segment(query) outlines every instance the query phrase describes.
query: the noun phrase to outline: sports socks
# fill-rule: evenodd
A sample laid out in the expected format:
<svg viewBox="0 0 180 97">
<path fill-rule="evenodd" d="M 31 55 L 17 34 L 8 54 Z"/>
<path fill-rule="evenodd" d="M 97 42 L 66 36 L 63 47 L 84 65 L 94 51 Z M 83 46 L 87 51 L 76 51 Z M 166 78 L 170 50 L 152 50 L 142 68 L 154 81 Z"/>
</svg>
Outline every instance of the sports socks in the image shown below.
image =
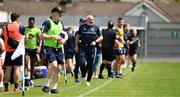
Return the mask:
<svg viewBox="0 0 180 97">
<path fill-rule="evenodd" d="M 108 73 L 108 77 L 111 77 L 112 74 L 111 69 L 111 64 L 106 64 L 106 66 Z"/>
<path fill-rule="evenodd" d="M 102 75 L 102 73 L 105 67 L 105 64 L 103 62 L 100 67 L 100 71 L 99 75 Z"/>
<path fill-rule="evenodd" d="M 52 87 L 52 89 L 57 89 L 57 83 L 54 83 Z"/>
<path fill-rule="evenodd" d="M 50 81 L 50 79 L 46 79 L 45 84 L 45 86 L 49 87 Z"/>
</svg>

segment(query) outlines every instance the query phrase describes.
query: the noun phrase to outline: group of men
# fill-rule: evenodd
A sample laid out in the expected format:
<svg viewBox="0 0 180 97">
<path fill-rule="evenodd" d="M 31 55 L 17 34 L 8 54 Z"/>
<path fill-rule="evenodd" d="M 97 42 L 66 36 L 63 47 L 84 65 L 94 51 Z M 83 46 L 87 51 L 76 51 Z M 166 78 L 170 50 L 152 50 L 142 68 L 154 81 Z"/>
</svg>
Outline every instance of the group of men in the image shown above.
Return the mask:
<svg viewBox="0 0 180 97">
<path fill-rule="evenodd" d="M 39 55 L 43 46 L 43 51 L 47 58 L 46 59 L 48 62 L 48 71 L 42 91 L 54 93 L 58 93 L 57 89 L 60 70 L 64 67 L 65 62 L 65 58 L 68 59 L 72 59 L 73 55 L 71 52 L 68 52 L 68 43 L 73 43 L 68 38 L 69 34 L 66 33 L 62 22 L 60 19 L 64 11 L 58 6 L 51 9 L 51 16 L 44 22 L 42 26 L 42 30 L 34 26 L 35 21 L 35 17 L 30 17 L 28 21 L 28 26 L 26 27 L 20 25 L 20 15 L 14 12 L 11 14 L 11 18 L 12 22 L 4 27 L 4 31 L 3 33 L 6 53 L 4 65 L 6 70 L 5 69 L 4 86 L 4 92 L 9 92 L 8 86 L 10 79 L 11 74 L 11 70 L 14 69 L 13 77 L 14 79 L 14 92 L 18 92 L 22 90 L 18 86 L 20 78 L 20 67 L 22 64 L 22 55 L 14 60 L 10 59 L 15 50 L 15 48 L 13 48 L 7 43 L 10 37 L 18 41 L 25 37 L 25 63 L 27 67 L 27 72 L 26 77 L 33 80 L 35 62 L 40 61 Z M 74 48 L 74 51 L 76 62 L 74 69 L 70 69 L 70 72 L 74 72 L 75 82 L 80 82 L 90 87 L 90 82 L 93 76 L 97 71 L 98 64 L 101 64 L 100 69 L 99 78 L 103 78 L 102 71 L 106 67 L 108 71 L 108 76 L 109 80 L 113 76 L 112 69 L 112 63 L 115 59 L 114 69 L 115 73 L 115 77 L 118 78 L 122 76 L 122 70 L 121 68 L 124 63 L 125 65 L 126 55 L 128 50 L 133 49 L 133 51 L 129 51 L 132 56 L 133 64 L 132 71 L 134 71 L 137 55 L 135 56 L 137 47 L 140 46 L 139 38 L 137 37 L 137 33 L 134 29 L 131 35 L 128 28 L 125 27 L 129 25 L 124 22 L 123 18 L 118 18 L 118 23 L 119 24 L 115 25 L 113 19 L 108 22 L 108 29 L 103 29 L 101 34 L 99 27 L 94 24 L 95 19 L 93 15 L 89 15 L 85 18 L 81 18 L 80 21 L 79 30 L 75 33 L 74 46 L 75 47 L 71 46 L 71 49 Z M 79 66 L 81 71 L 82 76 L 81 82 L 78 78 Z M 53 84 L 50 90 L 50 80 L 53 79 Z M 67 62 L 68 64 L 72 64 L 72 60 Z M 63 45 L 66 44 L 65 51 Z M 70 28 L 68 31 L 72 31 Z M 133 37 L 128 37 L 133 35 Z M 102 56 L 102 59 L 99 57 Z"/>
</svg>

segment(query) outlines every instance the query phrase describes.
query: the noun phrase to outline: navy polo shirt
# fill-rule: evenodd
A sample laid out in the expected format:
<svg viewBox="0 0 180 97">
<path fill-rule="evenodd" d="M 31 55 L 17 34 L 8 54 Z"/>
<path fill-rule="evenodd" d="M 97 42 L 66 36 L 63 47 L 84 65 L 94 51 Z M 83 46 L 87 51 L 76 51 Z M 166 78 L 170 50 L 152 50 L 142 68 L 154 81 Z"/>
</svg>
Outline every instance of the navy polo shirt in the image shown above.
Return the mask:
<svg viewBox="0 0 180 97">
<path fill-rule="evenodd" d="M 81 26 L 80 26 L 79 30 L 77 34 L 80 35 L 81 44 L 89 44 L 96 40 L 97 38 L 101 36 L 101 34 L 99 29 L 100 28 L 95 25 L 94 24 L 90 25 L 85 24 Z"/>
</svg>

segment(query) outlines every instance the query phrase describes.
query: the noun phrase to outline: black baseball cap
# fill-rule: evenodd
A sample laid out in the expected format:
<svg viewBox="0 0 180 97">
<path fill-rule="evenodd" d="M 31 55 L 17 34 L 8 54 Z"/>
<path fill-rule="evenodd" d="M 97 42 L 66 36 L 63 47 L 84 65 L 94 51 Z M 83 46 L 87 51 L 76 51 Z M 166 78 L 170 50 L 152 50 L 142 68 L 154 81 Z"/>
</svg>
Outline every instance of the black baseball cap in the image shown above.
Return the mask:
<svg viewBox="0 0 180 97">
<path fill-rule="evenodd" d="M 85 18 L 81 18 L 80 17 L 79 22 L 86 22 L 86 19 Z"/>
<path fill-rule="evenodd" d="M 64 10 L 59 6 L 55 6 L 57 7 L 52 8 L 51 13 L 56 12 L 60 13 L 60 14 L 64 12 Z"/>
</svg>

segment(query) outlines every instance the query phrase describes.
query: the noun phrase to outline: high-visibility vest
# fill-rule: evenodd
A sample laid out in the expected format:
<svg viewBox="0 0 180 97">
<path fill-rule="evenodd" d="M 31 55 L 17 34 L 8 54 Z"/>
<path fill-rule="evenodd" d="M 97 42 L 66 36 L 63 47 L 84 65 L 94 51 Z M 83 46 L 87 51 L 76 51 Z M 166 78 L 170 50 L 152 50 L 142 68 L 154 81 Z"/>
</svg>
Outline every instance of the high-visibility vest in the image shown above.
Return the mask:
<svg viewBox="0 0 180 97">
<path fill-rule="evenodd" d="M 50 23 L 51 26 L 47 33 L 47 35 L 53 35 L 60 36 L 60 34 L 63 30 L 63 26 L 61 22 L 59 20 L 58 24 L 55 24 L 49 17 L 48 21 L 49 19 Z M 60 48 L 64 45 L 61 44 L 58 44 L 57 46 L 57 40 L 51 39 L 44 39 L 44 46 L 46 46 L 56 48 Z"/>
<path fill-rule="evenodd" d="M 20 41 L 23 37 L 23 36 L 20 32 L 19 30 L 20 26 L 19 24 L 15 23 L 11 23 L 7 25 L 9 36 L 10 37 L 14 39 L 15 40 L 20 42 Z M 8 39 L 7 33 L 6 26 L 4 26 L 4 30 L 3 34 L 4 36 L 5 50 L 8 51 L 13 51 L 16 49 L 14 49 L 9 46 L 7 41 Z"/>
</svg>

